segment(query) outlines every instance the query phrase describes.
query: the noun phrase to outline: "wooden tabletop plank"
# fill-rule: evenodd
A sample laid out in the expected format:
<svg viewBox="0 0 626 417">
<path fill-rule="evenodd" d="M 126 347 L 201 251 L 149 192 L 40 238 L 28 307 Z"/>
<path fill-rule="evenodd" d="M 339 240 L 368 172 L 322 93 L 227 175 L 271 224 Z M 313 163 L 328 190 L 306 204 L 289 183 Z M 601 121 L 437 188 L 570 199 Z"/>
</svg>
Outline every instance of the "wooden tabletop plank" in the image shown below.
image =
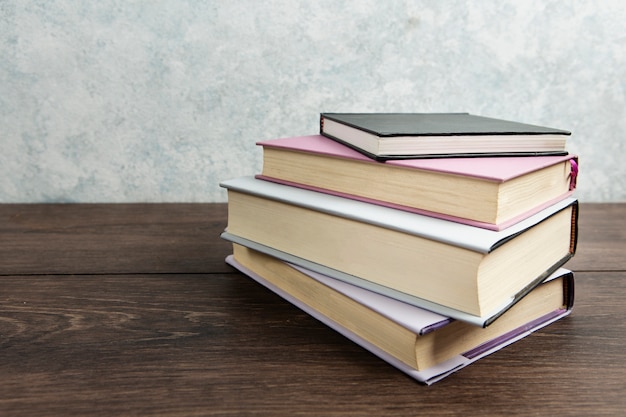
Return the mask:
<svg viewBox="0 0 626 417">
<path fill-rule="evenodd" d="M 418 410 L 422 415 L 498 415 L 511 414 L 574 415 L 616 415 L 626 407 L 626 306 L 622 301 L 626 285 L 624 272 L 577 273 L 577 299 L 572 315 L 466 368 L 431 387 L 422 386 L 358 346 L 240 274 L 58 276 L 2 277 L 2 293 L 0 297 L 0 375 L 0 408 L 6 416 L 86 415 L 239 415 L 408 415 Z"/>
<path fill-rule="evenodd" d="M 577 252 L 574 258 L 568 263 L 567 267 L 573 270 L 602 271 L 626 270 L 626 203 L 600 204 L 580 204 L 579 219 L 579 235 Z"/>
<path fill-rule="evenodd" d="M 429 388 L 421 385 L 226 265 L 224 259 L 231 247 L 218 236 L 226 225 L 226 204 L 90 205 L 0 205 L 0 416 L 140 415 L 187 416 L 200 415 L 414 415 L 417 411 L 423 415 L 621 415 L 626 406 L 626 303 L 622 302 L 626 289 L 626 204 L 581 204 L 579 251 L 567 265 L 576 275 L 576 301 L 572 315 L 472 365 Z"/>
<path fill-rule="evenodd" d="M 229 245 L 218 237 L 226 226 L 227 204 L 72 204 L 26 205 L 0 205 L 0 275 L 45 274 L 164 273 L 192 273 L 225 272 L 230 270 L 223 261 L 230 249 Z"/>
<path fill-rule="evenodd" d="M 127 273 L 193 273 L 226 272 L 230 270 L 223 260 L 230 251 L 229 244 L 218 237 L 227 225 L 227 204 L 221 204 L 58 204 L 46 205 L 0 205 L 0 275 L 81 273 L 86 274 Z M 626 270 L 626 204 L 581 204 L 579 224 L 579 238 L 577 254 L 567 265 L 571 270 Z"/>
</svg>

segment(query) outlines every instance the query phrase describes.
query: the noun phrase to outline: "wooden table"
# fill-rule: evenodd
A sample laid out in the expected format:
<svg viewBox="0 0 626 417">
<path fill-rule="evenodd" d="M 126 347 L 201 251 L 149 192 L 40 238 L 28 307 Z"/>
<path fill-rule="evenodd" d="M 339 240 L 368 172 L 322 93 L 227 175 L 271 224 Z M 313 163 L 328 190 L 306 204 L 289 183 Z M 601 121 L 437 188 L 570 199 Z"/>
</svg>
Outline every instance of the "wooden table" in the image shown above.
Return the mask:
<svg viewBox="0 0 626 417">
<path fill-rule="evenodd" d="M 572 315 L 466 368 L 431 387 L 421 385 L 224 264 L 230 245 L 217 237 L 226 225 L 226 204 L 125 204 L 117 205 L 0 205 L 0 416 L 99 415 L 173 416 L 218 415 L 318 416 L 337 415 L 423 415 L 484 416 L 507 415 L 585 416 L 626 415 L 626 204 L 581 204 L 579 252 L 566 266 L 575 271 L 577 282 L 575 307 Z"/>
</svg>

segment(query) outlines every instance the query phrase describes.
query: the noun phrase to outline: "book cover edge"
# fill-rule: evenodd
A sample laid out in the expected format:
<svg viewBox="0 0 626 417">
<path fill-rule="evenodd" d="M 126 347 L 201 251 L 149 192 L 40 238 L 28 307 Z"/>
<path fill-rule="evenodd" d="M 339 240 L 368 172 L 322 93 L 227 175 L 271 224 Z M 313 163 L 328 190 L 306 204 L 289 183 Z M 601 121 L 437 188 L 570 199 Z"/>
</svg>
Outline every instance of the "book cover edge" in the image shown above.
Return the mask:
<svg viewBox="0 0 626 417">
<path fill-rule="evenodd" d="M 220 186 L 231 190 L 296 206 L 353 220 L 365 222 L 376 226 L 414 235 L 482 253 L 489 253 L 509 236 L 518 234 L 543 221 L 544 219 L 577 201 L 569 196 L 503 230 L 491 230 L 433 217 L 340 197 L 329 194 L 257 179 L 251 175 L 221 182 Z"/>
</svg>

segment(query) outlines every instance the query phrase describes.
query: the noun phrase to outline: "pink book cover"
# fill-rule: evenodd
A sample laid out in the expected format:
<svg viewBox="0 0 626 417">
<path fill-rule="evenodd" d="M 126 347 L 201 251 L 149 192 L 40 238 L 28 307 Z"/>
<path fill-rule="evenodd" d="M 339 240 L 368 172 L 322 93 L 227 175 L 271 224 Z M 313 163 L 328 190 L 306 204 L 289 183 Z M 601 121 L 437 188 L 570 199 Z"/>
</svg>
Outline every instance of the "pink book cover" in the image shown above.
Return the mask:
<svg viewBox="0 0 626 417">
<path fill-rule="evenodd" d="M 572 174 L 570 182 L 570 190 L 566 193 L 504 223 L 496 224 L 486 223 L 400 205 L 287 181 L 263 175 L 256 175 L 258 179 L 275 182 L 348 198 L 430 216 L 492 230 L 502 230 L 559 201 L 571 195 L 576 186 L 576 178 L 578 170 L 577 159 L 576 155 L 552 156 L 493 157 L 448 158 L 424 159 L 388 160 L 384 162 L 375 161 L 360 153 L 342 144 L 320 135 L 310 135 L 261 141 L 256 144 L 266 148 L 275 148 L 323 155 L 331 157 L 357 160 L 365 163 L 378 164 L 382 163 L 395 166 L 478 178 L 501 183 L 531 172 L 539 170 L 564 161 L 570 160 L 572 164 Z"/>
</svg>

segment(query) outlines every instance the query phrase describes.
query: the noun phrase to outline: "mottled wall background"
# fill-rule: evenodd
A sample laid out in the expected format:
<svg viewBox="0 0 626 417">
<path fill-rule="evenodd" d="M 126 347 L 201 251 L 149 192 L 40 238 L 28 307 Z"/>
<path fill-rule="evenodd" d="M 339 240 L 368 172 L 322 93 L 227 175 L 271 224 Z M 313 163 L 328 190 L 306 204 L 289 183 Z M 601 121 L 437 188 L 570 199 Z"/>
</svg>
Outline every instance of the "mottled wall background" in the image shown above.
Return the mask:
<svg viewBox="0 0 626 417">
<path fill-rule="evenodd" d="M 626 3 L 622 0 L 483 1 L 273 0 L 207 1 L 193 0 L 0 0 L 0 202 L 213 202 L 227 199 L 218 181 L 261 170 L 261 153 L 254 143 L 260 139 L 317 133 L 319 111 L 467 112 L 572 130 L 569 151 L 579 154 L 582 169 L 577 196 L 583 201 L 626 201 Z"/>
</svg>

